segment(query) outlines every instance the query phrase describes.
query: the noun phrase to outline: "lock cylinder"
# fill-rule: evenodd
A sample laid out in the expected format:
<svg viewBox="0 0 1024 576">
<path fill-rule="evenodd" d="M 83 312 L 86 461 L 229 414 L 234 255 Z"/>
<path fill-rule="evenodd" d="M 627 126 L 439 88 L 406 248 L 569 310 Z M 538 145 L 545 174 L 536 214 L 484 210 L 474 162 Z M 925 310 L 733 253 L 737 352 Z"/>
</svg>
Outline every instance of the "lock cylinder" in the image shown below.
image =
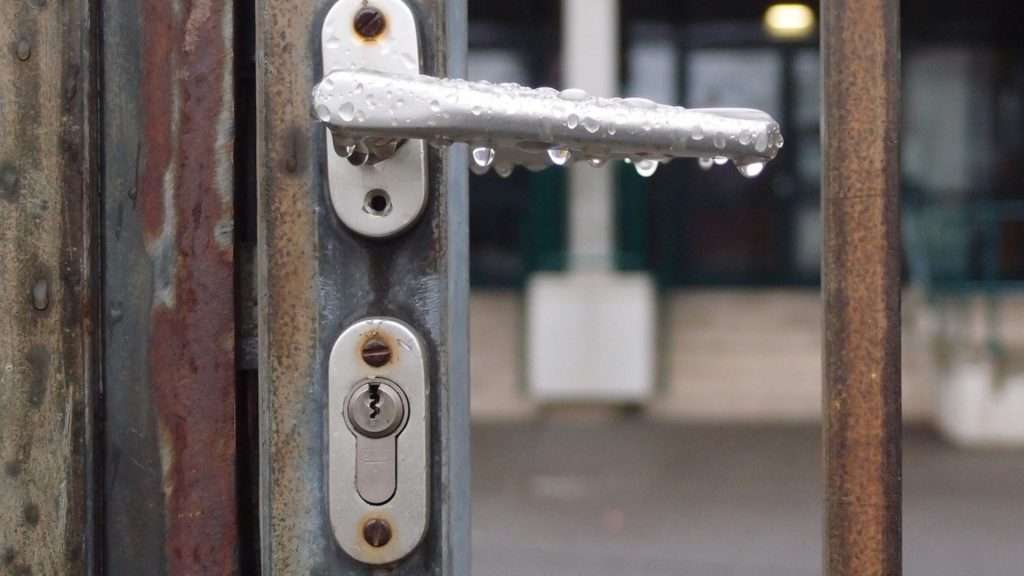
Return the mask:
<svg viewBox="0 0 1024 576">
<path fill-rule="evenodd" d="M 394 318 L 370 317 L 357 321 L 342 332 L 332 348 L 328 365 L 327 456 L 328 504 L 332 528 L 337 542 L 351 557 L 368 564 L 385 564 L 395 562 L 410 553 L 420 542 L 428 524 L 430 464 L 428 455 L 429 439 L 429 390 L 426 358 L 421 338 L 410 326 Z"/>
</svg>

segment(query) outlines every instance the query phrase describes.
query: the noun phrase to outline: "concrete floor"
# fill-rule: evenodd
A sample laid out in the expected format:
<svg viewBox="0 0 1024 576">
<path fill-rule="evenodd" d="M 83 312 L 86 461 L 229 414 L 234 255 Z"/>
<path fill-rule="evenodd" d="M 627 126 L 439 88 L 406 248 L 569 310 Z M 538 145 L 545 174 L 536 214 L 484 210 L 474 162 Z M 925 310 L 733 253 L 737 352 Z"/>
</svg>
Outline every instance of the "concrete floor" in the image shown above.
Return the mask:
<svg viewBox="0 0 1024 576">
<path fill-rule="evenodd" d="M 818 432 L 814 427 L 741 427 L 656 424 L 638 418 L 611 422 L 536 421 L 531 423 L 478 425 L 474 428 L 473 517 L 473 574 L 477 576 L 530 575 L 582 575 L 811 576 L 820 574 L 822 516 Z M 964 452 L 951 447 L 926 431 L 907 432 L 904 449 L 904 573 L 908 576 L 1003 576 L 1024 574 L 1024 451 Z"/>
</svg>

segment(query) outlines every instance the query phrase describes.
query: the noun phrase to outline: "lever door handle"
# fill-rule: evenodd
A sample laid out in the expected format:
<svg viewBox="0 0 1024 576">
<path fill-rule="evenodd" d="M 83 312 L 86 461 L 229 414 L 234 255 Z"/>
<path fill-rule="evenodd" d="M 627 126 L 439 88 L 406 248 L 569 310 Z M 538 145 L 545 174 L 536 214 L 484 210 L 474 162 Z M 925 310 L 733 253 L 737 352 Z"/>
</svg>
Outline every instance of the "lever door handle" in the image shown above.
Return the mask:
<svg viewBox="0 0 1024 576">
<path fill-rule="evenodd" d="M 690 109 L 660 104 L 641 98 L 605 98 L 592 96 L 578 89 L 529 88 L 510 83 L 497 84 L 437 78 L 422 73 L 416 17 L 403 0 L 374 0 L 372 10 L 365 0 L 337 0 L 328 12 L 321 27 L 322 79 L 312 90 L 311 113 L 326 126 L 326 181 L 332 204 L 341 222 L 354 232 L 373 239 L 396 235 L 412 226 L 427 205 L 427 144 L 442 146 L 458 142 L 471 146 L 471 168 L 479 174 L 493 168 L 500 176 L 508 176 L 517 165 L 533 170 L 582 160 L 598 167 L 611 160 L 630 161 L 640 175 L 651 176 L 660 164 L 678 158 L 699 158 L 703 168 L 732 161 L 746 177 L 756 177 L 784 144 L 778 123 L 767 113 L 748 109 Z"/>
<path fill-rule="evenodd" d="M 389 157 L 407 139 L 422 139 L 439 146 L 461 141 L 472 146 L 472 164 L 479 173 L 493 166 L 504 176 L 517 164 L 533 170 L 582 160 L 597 165 L 620 159 L 632 162 L 641 175 L 650 176 L 660 163 L 677 158 L 701 158 L 705 166 L 731 159 L 745 176 L 756 177 L 784 144 L 778 123 L 766 112 L 749 109 L 691 109 L 659 104 L 643 98 L 599 98 L 576 89 L 529 88 L 510 83 L 498 84 L 357 69 L 329 71 L 313 91 L 313 113 L 331 132 L 337 153 L 355 164 L 376 163 Z"/>
</svg>

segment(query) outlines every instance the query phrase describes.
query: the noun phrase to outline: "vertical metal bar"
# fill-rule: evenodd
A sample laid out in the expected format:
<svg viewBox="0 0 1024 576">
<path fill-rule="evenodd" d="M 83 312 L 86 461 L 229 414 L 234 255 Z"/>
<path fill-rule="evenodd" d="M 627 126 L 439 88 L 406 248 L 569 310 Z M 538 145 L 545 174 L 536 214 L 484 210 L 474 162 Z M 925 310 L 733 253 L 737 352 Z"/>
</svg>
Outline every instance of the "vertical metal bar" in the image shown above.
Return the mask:
<svg viewBox="0 0 1024 576">
<path fill-rule="evenodd" d="M 233 81 L 233 3 L 229 0 L 194 2 L 168 1 L 103 2 L 103 273 L 105 434 L 105 569 L 112 574 L 230 574 L 238 571 L 238 535 L 236 489 L 236 392 L 234 298 Z"/>
<path fill-rule="evenodd" d="M 412 325 L 426 341 L 431 387 L 431 503 L 428 533 L 418 549 L 387 572 L 391 574 L 469 574 L 468 378 L 466 332 L 468 284 L 466 154 L 460 146 L 451 152 L 429 149 L 430 198 L 423 217 L 402 235 L 383 241 L 356 236 L 338 221 L 326 193 L 323 128 L 314 124 L 309 112 L 311 91 L 320 74 L 320 26 L 332 2 L 328 0 L 261 0 L 257 1 L 258 213 L 257 279 L 260 302 L 259 320 L 261 553 L 263 575 L 322 574 L 366 574 L 375 570 L 348 557 L 335 542 L 328 520 L 325 485 L 327 360 L 332 344 L 346 326 L 367 315 L 395 316 Z M 418 18 L 424 69 L 429 75 L 445 75 L 450 66 L 464 67 L 465 0 L 406 0 Z"/>
<path fill-rule="evenodd" d="M 901 462 L 899 156 L 900 67 L 899 0 L 824 0 L 822 4 L 823 120 L 823 210 L 824 228 L 823 293 L 825 310 L 824 351 L 824 439 L 826 486 L 825 573 L 830 576 L 892 576 L 901 574 Z"/>
<path fill-rule="evenodd" d="M 92 504 L 90 443 L 94 373 L 95 261 L 93 257 L 94 187 L 94 124 L 93 1 L 69 0 L 65 2 L 0 2 L 0 165 L 0 336 L 0 537 L 0 572 L 7 574 L 79 574 L 92 572 L 93 562 L 89 519 Z"/>
<path fill-rule="evenodd" d="M 91 25 L 88 2 L 70 2 L 57 6 L 26 2 L 0 5 L 0 39 L 5 47 L 0 73 L 0 168 L 0 201 L 6 221 L 0 232 L 0 332 L 0 402 L 5 408 L 5 417 L 0 420 L 0 567 L 13 573 L 73 573 L 85 568 L 86 442 L 89 427 L 87 403 L 90 399 L 92 263 L 90 253 L 92 164 L 89 100 L 93 90 L 88 50 Z"/>
</svg>

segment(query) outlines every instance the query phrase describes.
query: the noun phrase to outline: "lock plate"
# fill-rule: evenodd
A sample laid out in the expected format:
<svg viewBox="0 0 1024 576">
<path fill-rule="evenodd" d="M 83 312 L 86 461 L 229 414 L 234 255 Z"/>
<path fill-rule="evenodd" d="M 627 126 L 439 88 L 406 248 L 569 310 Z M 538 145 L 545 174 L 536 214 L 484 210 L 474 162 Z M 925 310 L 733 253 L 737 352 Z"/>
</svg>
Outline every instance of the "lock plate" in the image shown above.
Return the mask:
<svg viewBox="0 0 1024 576">
<path fill-rule="evenodd" d="M 413 224 L 423 212 L 427 196 L 426 173 L 426 145 L 421 139 L 402 142 L 389 158 L 376 163 L 357 166 L 338 153 L 330 130 L 324 128 L 326 144 L 327 185 L 332 206 L 339 219 L 350 229 L 364 236 L 382 238 L 400 233 Z M 384 25 L 378 36 L 368 39 L 357 32 L 354 23 L 356 16 L 366 5 L 365 0 L 339 0 L 329 11 L 323 23 L 321 38 L 324 76 L 335 70 L 367 69 L 398 75 L 412 75 L 420 73 L 420 53 L 416 22 L 413 13 L 402 0 L 374 0 L 373 7 L 383 15 Z M 367 93 L 364 87 L 352 86 L 334 96 L 342 99 L 352 97 L 368 108 L 372 106 L 377 112 L 400 109 L 407 97 L 395 90 L 382 89 Z M 357 123 L 370 111 L 352 107 L 352 120 Z M 332 91 L 334 87 L 321 85 L 316 89 Z"/>
<path fill-rule="evenodd" d="M 410 553 L 421 541 L 427 525 L 429 472 L 429 437 L 427 365 L 422 341 L 412 328 L 397 319 L 376 317 L 364 319 L 347 328 L 335 342 L 330 355 L 328 369 L 328 506 L 333 533 L 340 546 L 352 557 L 367 564 L 385 564 L 395 562 Z M 385 525 L 388 539 L 383 543 L 369 536 L 368 525 L 379 531 Z M 371 343 L 377 356 L 369 357 L 365 352 Z"/>
</svg>

